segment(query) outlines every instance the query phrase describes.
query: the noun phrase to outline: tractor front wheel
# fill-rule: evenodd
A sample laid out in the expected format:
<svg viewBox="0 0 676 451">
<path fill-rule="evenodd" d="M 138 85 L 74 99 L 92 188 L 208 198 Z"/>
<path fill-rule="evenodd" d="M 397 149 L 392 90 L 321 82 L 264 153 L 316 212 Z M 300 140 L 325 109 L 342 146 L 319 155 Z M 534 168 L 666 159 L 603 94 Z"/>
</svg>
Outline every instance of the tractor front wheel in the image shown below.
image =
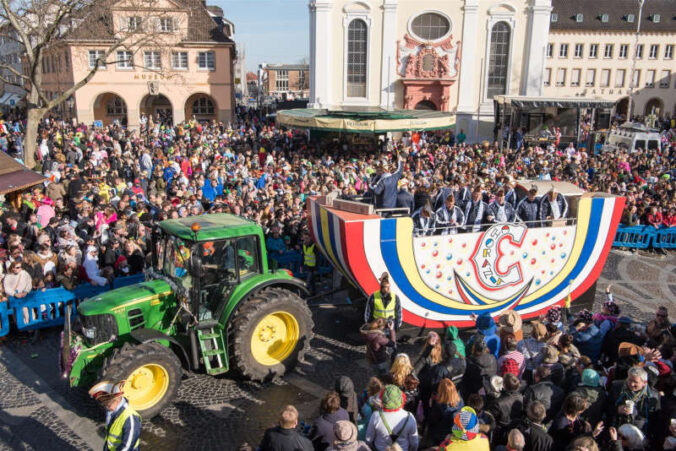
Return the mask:
<svg viewBox="0 0 676 451">
<path fill-rule="evenodd" d="M 175 397 L 181 380 L 182 368 L 179 360 L 170 348 L 165 347 L 158 343 L 151 342 L 137 345 L 126 345 L 116 350 L 108 360 L 103 369 L 102 379 L 115 382 L 124 380 L 124 394 L 131 406 L 145 419 L 154 417 Z"/>
<path fill-rule="evenodd" d="M 286 373 L 302 358 L 309 348 L 312 337 L 313 323 L 311 313 L 304 300 L 290 291 L 282 288 L 267 288 L 249 298 L 239 307 L 229 324 L 228 331 L 228 339 L 232 366 L 244 377 L 258 381 L 269 380 Z"/>
</svg>

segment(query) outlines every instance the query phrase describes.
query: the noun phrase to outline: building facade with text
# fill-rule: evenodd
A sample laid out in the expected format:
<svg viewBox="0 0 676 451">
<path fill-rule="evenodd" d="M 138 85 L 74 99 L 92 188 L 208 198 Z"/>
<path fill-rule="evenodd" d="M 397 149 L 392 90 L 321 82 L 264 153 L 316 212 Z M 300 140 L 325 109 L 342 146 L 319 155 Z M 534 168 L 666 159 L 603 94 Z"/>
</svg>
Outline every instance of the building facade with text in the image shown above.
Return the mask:
<svg viewBox="0 0 676 451">
<path fill-rule="evenodd" d="M 493 96 L 501 94 L 542 96 L 545 55 L 552 9 L 551 0 L 328 0 L 310 0 L 310 107 L 321 108 L 352 107 L 368 107 L 416 109 L 431 109 L 456 113 L 456 131 L 463 130 L 471 141 L 493 137 Z"/>
<path fill-rule="evenodd" d="M 160 0 L 154 3 L 152 11 L 141 11 L 122 0 L 110 5 L 110 27 L 97 30 L 89 26 L 46 55 L 43 61 L 43 84 L 49 96 L 56 96 L 86 76 L 110 46 L 111 33 L 134 31 L 153 34 L 152 44 L 135 46 L 130 48 L 121 47 L 112 52 L 91 79 L 74 94 L 73 98 L 63 104 L 61 115 L 71 116 L 84 123 L 99 121 L 106 125 L 116 121 L 133 128 L 138 127 L 142 116 L 152 116 L 176 123 L 193 118 L 201 121 L 214 120 L 227 122 L 232 119 L 234 104 L 234 75 L 235 45 L 231 37 L 234 30 L 231 23 L 223 19 L 221 8 L 206 6 L 201 0 Z"/>
<path fill-rule="evenodd" d="M 634 90 L 632 116 L 644 116 L 654 114 L 659 117 L 676 116 L 676 3 L 672 0 L 647 0 L 640 15 L 640 34 L 636 40 L 636 31 L 639 24 L 639 3 L 635 0 L 555 0 L 550 20 L 550 31 L 546 53 L 545 70 L 543 80 L 544 94 L 549 97 L 601 97 L 617 102 L 616 112 L 626 117 L 631 84 Z M 635 71 L 631 70 L 635 57 Z"/>
</svg>

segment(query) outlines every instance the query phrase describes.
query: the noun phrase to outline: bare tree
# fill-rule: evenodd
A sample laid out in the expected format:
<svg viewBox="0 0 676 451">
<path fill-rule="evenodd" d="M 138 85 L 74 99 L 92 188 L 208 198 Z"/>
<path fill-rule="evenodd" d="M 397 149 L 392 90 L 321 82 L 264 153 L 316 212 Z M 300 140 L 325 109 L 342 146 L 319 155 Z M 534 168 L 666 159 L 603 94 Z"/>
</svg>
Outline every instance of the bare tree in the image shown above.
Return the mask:
<svg viewBox="0 0 676 451">
<path fill-rule="evenodd" d="M 110 0 L 0 0 L 0 21 L 3 25 L 5 39 L 16 39 L 25 49 L 22 72 L 0 60 L 0 82 L 24 86 L 27 92 L 26 106 L 27 122 L 24 148 L 25 152 L 24 161 L 27 167 L 34 167 L 39 123 L 51 110 L 59 106 L 93 78 L 99 69 L 115 62 L 116 51 L 125 49 L 135 53 L 141 48 L 152 46 L 166 49 L 166 35 L 160 27 L 160 20 L 168 14 L 158 9 L 159 0 L 123 0 L 117 3 Z M 48 96 L 44 84 L 44 62 L 49 56 L 66 48 L 70 43 L 89 39 L 101 50 L 87 72 L 55 96 Z M 127 11 L 129 21 L 114 20 L 111 5 Z M 16 83 L 4 74 L 12 74 L 22 82 Z"/>
</svg>

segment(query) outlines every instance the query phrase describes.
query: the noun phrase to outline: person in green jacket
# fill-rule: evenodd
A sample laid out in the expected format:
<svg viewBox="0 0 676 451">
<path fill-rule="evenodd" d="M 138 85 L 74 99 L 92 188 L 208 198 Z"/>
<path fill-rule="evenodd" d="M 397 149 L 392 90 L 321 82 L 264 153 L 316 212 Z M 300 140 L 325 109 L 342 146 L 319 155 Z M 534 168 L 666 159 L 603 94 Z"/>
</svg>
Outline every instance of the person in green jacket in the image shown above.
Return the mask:
<svg viewBox="0 0 676 451">
<path fill-rule="evenodd" d="M 457 327 L 453 326 L 449 326 L 446 331 L 446 339 L 453 342 L 456 346 L 456 350 L 458 355 L 462 356 L 463 358 L 466 357 L 465 346 L 464 342 L 459 338 L 459 331 Z"/>
</svg>

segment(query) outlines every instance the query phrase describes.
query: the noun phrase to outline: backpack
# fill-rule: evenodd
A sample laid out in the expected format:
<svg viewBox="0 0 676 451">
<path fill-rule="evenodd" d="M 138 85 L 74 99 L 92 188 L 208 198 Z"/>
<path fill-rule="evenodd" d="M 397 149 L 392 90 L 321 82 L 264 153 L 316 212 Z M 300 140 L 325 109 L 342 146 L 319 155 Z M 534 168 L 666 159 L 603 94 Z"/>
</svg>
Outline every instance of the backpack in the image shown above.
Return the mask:
<svg viewBox="0 0 676 451">
<path fill-rule="evenodd" d="M 405 429 L 411 417 L 411 413 L 407 412 L 407 416 L 405 421 L 403 425 L 397 433 L 393 433 L 383 414 L 382 410 L 379 410 L 378 412 L 383 423 L 388 433 L 392 444 L 396 443 L 401 434 Z"/>
</svg>

